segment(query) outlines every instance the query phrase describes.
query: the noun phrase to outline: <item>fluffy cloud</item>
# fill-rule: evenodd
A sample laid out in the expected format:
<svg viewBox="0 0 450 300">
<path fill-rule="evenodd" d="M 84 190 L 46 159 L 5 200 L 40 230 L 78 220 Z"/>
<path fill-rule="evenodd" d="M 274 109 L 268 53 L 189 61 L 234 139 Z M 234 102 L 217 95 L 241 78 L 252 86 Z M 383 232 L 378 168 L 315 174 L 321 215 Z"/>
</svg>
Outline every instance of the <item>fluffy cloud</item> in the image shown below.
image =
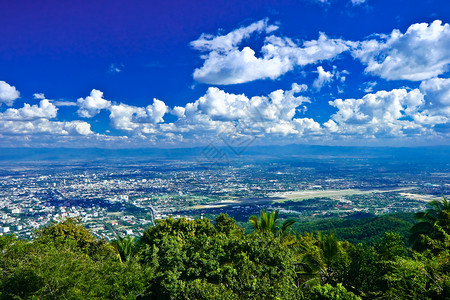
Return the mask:
<svg viewBox="0 0 450 300">
<path fill-rule="evenodd" d="M 185 116 L 185 110 L 187 110 L 183 107 L 177 106 L 175 106 L 170 113 L 178 117 L 179 118 L 181 118 Z"/>
<path fill-rule="evenodd" d="M 44 119 L 48 119 L 55 118 L 57 114 L 58 109 L 49 100 L 45 99 L 40 101 L 39 105 L 30 105 L 25 103 L 23 108 L 18 109 L 10 108 L 5 111 L 5 112 L 0 114 L 0 119 L 5 120 L 17 120 L 22 121 L 29 120 Z"/>
<path fill-rule="evenodd" d="M 299 118 L 300 107 L 310 101 L 300 93 L 307 91 L 306 85 L 293 84 L 290 90 L 276 90 L 265 96 L 248 97 L 247 95 L 230 93 L 216 87 L 209 87 L 205 94 L 193 102 L 187 103 L 184 107 L 178 106 L 171 109 L 162 101 L 154 99 L 152 104 L 145 107 L 140 107 L 123 104 L 116 104 L 109 107 L 112 128 L 126 132 L 130 139 L 164 144 L 179 143 L 204 143 L 220 137 L 230 143 L 237 139 L 249 139 L 262 138 L 271 143 L 282 141 L 289 137 L 296 141 L 304 141 L 321 139 L 350 138 L 355 139 L 366 138 L 392 138 L 430 136 L 438 136 L 438 130 L 435 125 L 448 123 L 450 119 L 450 79 L 433 78 L 422 83 L 420 88 L 409 90 L 404 88 L 370 93 L 359 99 L 336 99 L 328 103 L 338 110 L 328 121 L 321 124 L 311 118 Z M 178 118 L 173 123 L 165 123 L 163 117 L 169 112 Z M 331 78 L 340 78 L 339 72 L 333 69 Z M 85 127 L 85 133 L 90 134 L 90 128 Z M 79 126 L 78 132 L 81 134 L 83 127 Z"/>
<path fill-rule="evenodd" d="M 20 94 L 15 87 L 10 85 L 4 81 L 0 81 L 0 106 L 3 102 L 4 103 L 9 106 L 11 106 L 16 99 L 19 98 Z"/>
<path fill-rule="evenodd" d="M 248 97 L 243 94 L 228 93 L 215 87 L 210 87 L 205 94 L 193 103 L 189 103 L 184 107 L 177 107 L 175 114 L 179 116 L 178 120 L 171 124 L 161 124 L 160 129 L 183 133 L 184 137 L 188 140 L 192 138 L 202 140 L 205 135 L 209 135 L 209 139 L 214 138 L 214 134 L 225 139 L 232 139 L 246 138 L 253 139 L 257 137 L 270 137 L 293 135 L 299 136 L 320 130 L 320 125 L 311 119 L 296 119 L 295 116 L 299 106 L 310 101 L 309 99 L 298 94 L 304 91 L 308 88 L 304 85 L 293 84 L 291 90 L 276 90 L 265 96 Z"/>
<path fill-rule="evenodd" d="M 93 133 L 90 128 L 90 124 L 81 121 L 61 122 L 54 122 L 47 119 L 38 119 L 33 121 L 8 121 L 0 120 L 0 130 L 3 134 L 26 135 L 34 134 L 65 135 L 88 135 Z"/>
<path fill-rule="evenodd" d="M 266 38 L 266 44 L 262 47 L 262 51 L 265 57 L 271 58 L 272 57 L 278 57 L 282 59 L 288 59 L 293 66 L 302 66 L 319 62 L 325 60 L 329 60 L 335 57 L 341 53 L 350 49 L 354 44 L 353 42 L 345 41 L 341 39 L 329 39 L 324 33 L 320 33 L 317 40 L 306 41 L 300 46 L 291 39 L 278 37 L 273 35 Z"/>
<path fill-rule="evenodd" d="M 314 88 L 318 90 L 319 90 L 326 84 L 332 81 L 333 77 L 333 75 L 331 72 L 327 71 L 324 70 L 322 66 L 318 66 L 320 67 L 317 67 L 318 78 L 314 80 L 313 85 Z"/>
<path fill-rule="evenodd" d="M 245 39 L 249 37 L 254 33 L 260 33 L 264 32 L 269 33 L 273 31 L 278 29 L 278 27 L 273 25 L 269 25 L 267 18 L 254 23 L 246 27 L 242 27 L 231 32 L 225 35 L 216 36 L 208 34 L 202 34 L 199 39 L 191 42 L 191 46 L 198 50 L 203 51 L 225 51 L 233 50 L 237 46 Z"/>
<path fill-rule="evenodd" d="M 239 95 L 231 94 L 224 92 L 224 91 L 214 87 L 210 87 L 207 91 L 205 95 L 201 97 L 198 101 L 198 106 L 200 110 L 209 116 L 215 119 L 219 119 L 230 120 L 241 118 L 245 116 L 249 100 L 244 94 Z"/>
<path fill-rule="evenodd" d="M 298 94 L 304 91 L 308 88 L 304 85 L 293 84 L 291 90 L 276 90 L 266 96 L 247 97 L 246 95 L 229 93 L 214 87 L 210 87 L 205 94 L 195 101 L 187 104 L 183 107 L 177 106 L 170 110 L 162 101 L 155 99 L 152 105 L 145 107 L 139 107 L 122 104 L 109 106 L 111 124 L 113 128 L 124 131 L 132 138 L 144 140 L 150 143 L 178 143 L 178 142 L 203 144 L 222 135 L 235 137 L 278 136 L 294 135 L 301 136 L 320 130 L 320 125 L 311 119 L 296 119 L 295 116 L 299 106 L 310 101 L 309 99 Z M 168 111 L 178 119 L 171 123 L 165 123 L 163 117 Z"/>
<path fill-rule="evenodd" d="M 352 123 L 356 124 L 361 123 L 371 123 L 375 124 L 386 123 L 390 123 L 402 117 L 404 112 L 408 115 L 416 111 L 419 106 L 424 102 L 423 96 L 418 89 L 413 90 L 408 92 L 404 89 L 397 89 L 390 91 L 380 91 L 374 94 L 368 94 L 360 99 L 345 99 L 347 100 L 337 99 L 328 103 L 340 110 L 333 116 L 333 120 L 340 122 Z"/>
<path fill-rule="evenodd" d="M 144 124 L 156 124 L 164 121 L 163 116 L 170 110 L 162 100 L 154 99 L 152 104 L 145 107 L 141 107 L 133 106 L 121 103 L 119 104 L 113 104 L 109 101 L 103 98 L 103 92 L 93 89 L 88 97 L 84 98 L 78 98 L 77 103 L 79 108 L 78 111 L 79 116 L 87 118 L 92 118 L 104 109 L 110 111 L 110 119 L 112 124 L 115 129 L 130 131 L 140 128 L 148 133 L 153 131 L 149 128 L 153 125 L 141 125 Z"/>
<path fill-rule="evenodd" d="M 164 121 L 163 117 L 169 109 L 162 100 L 154 99 L 152 104 L 146 107 L 142 107 L 130 106 L 125 104 L 113 105 L 109 107 L 110 113 L 110 118 L 114 128 L 121 130 L 131 131 L 143 126 L 140 124 L 156 124 Z M 149 131 L 149 127 L 147 125 L 142 127 Z"/>
<path fill-rule="evenodd" d="M 424 81 L 420 84 L 420 88 L 421 92 L 425 95 L 426 99 L 425 108 L 428 114 L 436 115 L 440 115 L 450 117 L 450 79 L 436 78 Z"/>
<path fill-rule="evenodd" d="M 396 137 L 432 134 L 434 125 L 442 123 L 446 123 L 450 120 L 441 114 L 445 112 L 440 108 L 439 113 L 431 114 L 427 107 L 433 104 L 426 104 L 426 102 L 434 102 L 433 98 L 418 89 L 408 91 L 404 89 L 395 89 L 391 91 L 379 91 L 375 93 L 366 95 L 360 99 L 339 99 L 329 102 L 330 105 L 335 107 L 339 110 L 323 125 L 332 133 L 336 133 L 344 135 L 353 135 L 373 138 L 378 137 Z M 423 89 L 430 87 L 425 84 Z M 429 85 L 434 85 L 430 81 Z M 432 93 L 436 93 L 435 89 Z"/>
<path fill-rule="evenodd" d="M 118 105 L 114 105 L 110 107 L 110 118 L 115 129 L 126 130 L 130 131 L 133 130 L 139 126 L 137 123 L 132 121 L 137 117 L 134 116 L 144 115 L 146 111 L 142 108 L 122 104 Z"/>
<path fill-rule="evenodd" d="M 291 90 L 285 91 L 280 89 L 272 92 L 267 96 L 256 96 L 249 98 L 243 94 L 238 95 L 229 93 L 214 87 L 210 87 L 204 96 L 200 97 L 196 102 L 188 104 L 185 109 L 192 116 L 193 110 L 206 115 L 213 120 L 223 120 L 227 121 L 234 120 L 245 120 L 254 122 L 260 122 L 282 120 L 289 120 L 294 117 L 297 107 L 306 102 L 310 102 L 308 98 L 295 95 L 307 89 L 306 85 L 293 84 Z"/>
<path fill-rule="evenodd" d="M 321 127 L 319 123 L 310 118 L 296 118 L 291 121 L 286 121 L 282 120 L 282 121 L 269 125 L 265 130 L 266 133 L 275 134 L 279 134 L 283 136 L 291 135 L 302 136 L 308 133 L 313 135 L 316 134 L 321 134 Z"/>
<path fill-rule="evenodd" d="M 269 58 L 267 57 L 259 58 L 255 56 L 255 51 L 248 47 L 241 50 L 236 49 L 232 50 L 225 54 L 219 53 L 214 51 L 209 54 L 202 67 L 195 70 L 193 75 L 195 80 L 204 83 L 221 85 L 236 84 L 248 82 L 260 79 L 275 79 L 293 69 L 293 64 L 286 58 L 275 57 Z"/>
<path fill-rule="evenodd" d="M 286 37 L 281 37 L 270 33 L 277 28 L 269 25 L 265 19 L 245 27 L 240 28 L 225 35 L 216 36 L 203 34 L 199 39 L 190 43 L 194 48 L 205 53 L 201 57 L 204 61 L 203 66 L 196 69 L 193 74 L 195 80 L 205 83 L 222 85 L 243 83 L 261 79 L 275 79 L 295 68 L 336 58 L 340 54 L 347 51 L 351 51 L 353 56 L 361 61 L 366 67 L 365 72 L 390 80 L 405 80 L 420 81 L 435 77 L 448 71 L 450 64 L 450 25 L 437 20 L 430 24 L 420 23 L 411 25 L 404 34 L 395 29 L 390 35 L 378 34 L 377 38 L 359 42 L 355 42 L 338 39 L 331 39 L 321 32 L 318 39 L 300 43 Z M 266 35 L 261 49 L 253 49 L 249 46 L 239 47 L 244 40 L 249 38 L 253 34 L 262 34 Z M 354 0 L 353 5 L 360 5 L 366 1 Z M 318 80 L 317 86 L 321 85 Z"/>
<path fill-rule="evenodd" d="M 252 116 L 252 119 L 257 120 L 259 119 L 263 121 L 267 120 L 271 121 L 282 120 L 290 120 L 296 115 L 296 110 L 301 104 L 310 102 L 309 98 L 302 96 L 296 96 L 296 94 L 306 91 L 307 87 L 306 85 L 299 85 L 294 82 L 290 90 L 285 91 L 280 89 L 272 92 L 266 97 L 252 97 L 251 99 L 249 111 Z"/>
<path fill-rule="evenodd" d="M 443 25 L 441 21 L 437 20 L 430 24 L 420 23 L 411 25 L 403 35 L 399 30 L 395 30 L 389 35 L 379 35 L 379 39 L 373 39 L 361 42 L 359 47 L 352 54 L 367 66 L 365 70 L 366 72 L 380 76 L 388 80 L 406 80 L 419 81 L 431 78 L 444 73 L 449 70 L 450 60 L 450 27 L 448 23 Z"/>
<path fill-rule="evenodd" d="M 337 39 L 329 39 L 325 34 L 321 33 L 318 40 L 306 41 L 300 45 L 289 38 L 284 38 L 271 35 L 266 37 L 259 54 L 249 47 L 239 48 L 240 43 L 253 33 L 272 32 L 276 27 L 268 25 L 266 19 L 221 36 L 203 35 L 197 40 L 190 43 L 194 48 L 208 53 L 202 56 L 204 63 L 202 67 L 195 70 L 193 75 L 195 80 L 205 83 L 222 85 L 243 83 L 261 79 L 275 79 L 298 66 L 316 63 L 320 61 L 332 59 L 341 53 L 348 50 L 353 43 Z"/>
<path fill-rule="evenodd" d="M 63 122 L 53 121 L 49 120 L 57 117 L 58 108 L 47 99 L 42 99 L 38 105 L 32 105 L 25 103 L 23 107 L 18 109 L 10 108 L 0 114 L 0 131 L 2 134 L 17 135 L 44 134 L 55 135 L 87 135 L 92 134 L 89 123 L 79 121 Z"/>
<path fill-rule="evenodd" d="M 103 99 L 103 92 L 99 91 L 100 90 L 93 89 L 90 94 L 91 95 L 84 98 L 80 98 L 76 101 L 79 107 L 78 112 L 79 116 L 86 118 L 91 118 L 98 114 L 100 110 L 109 108 L 111 106 L 111 102 L 107 100 Z"/>
<path fill-rule="evenodd" d="M 146 111 L 147 117 L 145 118 L 145 122 L 153 123 L 157 123 L 164 122 L 163 118 L 165 114 L 169 111 L 169 109 L 164 102 L 155 98 L 153 101 L 153 104 L 146 107 Z"/>
<path fill-rule="evenodd" d="M 336 66 L 333 66 L 333 69 L 330 71 L 325 71 L 323 67 L 319 65 L 316 72 L 318 76 L 313 82 L 313 88 L 317 90 L 318 90 L 336 80 L 342 83 L 346 80 L 346 75 L 350 73 L 346 70 L 338 71 Z M 338 91 L 342 93 L 342 91 L 338 86 Z"/>
<path fill-rule="evenodd" d="M 73 121 L 69 122 L 62 122 L 61 127 L 62 125 L 63 131 L 63 132 L 67 132 L 67 134 L 89 135 L 93 133 L 91 130 L 91 126 L 89 123 L 81 121 Z"/>
</svg>

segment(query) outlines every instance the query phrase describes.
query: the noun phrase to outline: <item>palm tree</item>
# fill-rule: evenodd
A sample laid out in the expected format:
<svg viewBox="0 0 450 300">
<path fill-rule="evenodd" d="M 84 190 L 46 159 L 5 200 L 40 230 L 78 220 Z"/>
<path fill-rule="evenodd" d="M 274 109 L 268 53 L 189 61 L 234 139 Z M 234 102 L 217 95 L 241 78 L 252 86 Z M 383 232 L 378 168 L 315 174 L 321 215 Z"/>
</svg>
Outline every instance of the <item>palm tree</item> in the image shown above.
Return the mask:
<svg viewBox="0 0 450 300">
<path fill-rule="evenodd" d="M 330 264 L 336 259 L 340 252 L 340 248 L 339 241 L 337 237 L 335 232 L 331 232 L 333 233 L 323 235 L 323 234 L 319 233 L 318 238 L 319 246 L 322 251 L 323 261 L 328 265 Z"/>
<path fill-rule="evenodd" d="M 277 229 L 276 222 L 278 217 L 279 211 L 275 210 L 270 213 L 264 210 L 261 210 L 259 219 L 257 216 L 253 215 L 249 218 L 249 222 L 253 227 L 255 231 L 267 232 L 271 232 L 275 234 L 279 234 L 284 235 L 289 227 L 293 225 L 296 221 L 292 219 L 289 219 L 283 222 L 281 229 Z"/>
<path fill-rule="evenodd" d="M 309 253 L 302 256 L 301 257 L 298 262 L 295 263 L 295 268 L 297 276 L 297 286 L 306 289 L 308 289 L 321 283 L 321 275 L 322 265 L 320 259 L 313 253 Z"/>
<path fill-rule="evenodd" d="M 298 255 L 298 260 L 294 265 L 297 276 L 297 286 L 306 289 L 308 289 L 316 285 L 320 284 L 322 276 L 323 263 L 319 250 L 315 245 L 303 241 L 295 244 Z"/>
<path fill-rule="evenodd" d="M 117 239 L 112 241 L 111 243 L 118 253 L 118 256 L 121 262 L 126 262 L 130 260 L 135 253 L 136 251 L 135 237 L 127 236 L 123 238 L 124 237 L 117 236 Z"/>
<path fill-rule="evenodd" d="M 423 239 L 423 235 L 425 235 L 432 239 L 443 240 L 443 233 L 436 229 L 436 225 L 438 226 L 448 234 L 450 233 L 450 203 L 443 194 L 442 196 L 442 201 L 435 200 L 428 203 L 430 208 L 423 212 L 419 212 L 415 214 L 415 218 L 419 220 L 420 222 L 414 225 L 410 230 L 411 234 L 409 240 L 410 243 L 415 250 L 424 250 L 427 248 Z"/>
<path fill-rule="evenodd" d="M 337 261 L 341 252 L 341 246 L 335 232 L 331 232 L 333 233 L 323 235 L 323 234 L 319 233 L 318 237 L 319 247 L 321 250 L 320 254 L 322 263 L 321 268 L 322 278 L 322 282 L 328 283 L 333 277 L 335 272 L 333 268 L 333 264 Z"/>
</svg>

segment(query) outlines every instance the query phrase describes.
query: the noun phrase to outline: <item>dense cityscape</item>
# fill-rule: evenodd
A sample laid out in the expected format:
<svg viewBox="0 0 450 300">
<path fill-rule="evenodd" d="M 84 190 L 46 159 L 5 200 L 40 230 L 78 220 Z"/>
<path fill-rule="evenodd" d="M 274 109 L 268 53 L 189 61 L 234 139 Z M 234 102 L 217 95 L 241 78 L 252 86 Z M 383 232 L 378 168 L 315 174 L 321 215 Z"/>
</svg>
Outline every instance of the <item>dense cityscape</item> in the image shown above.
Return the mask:
<svg viewBox="0 0 450 300">
<path fill-rule="evenodd" d="M 71 218 L 77 218 L 98 237 L 111 240 L 119 236 L 131 235 L 138 236 L 157 219 L 163 219 L 169 216 L 192 218 L 212 218 L 225 212 L 240 222 L 246 222 L 250 215 L 257 214 L 263 209 L 278 209 L 284 219 L 289 217 L 301 220 L 312 220 L 332 217 L 343 218 L 361 215 L 379 215 L 394 212 L 409 212 L 423 210 L 429 200 L 437 199 L 443 194 L 450 194 L 449 175 L 446 164 L 432 164 L 427 167 L 420 164 L 406 168 L 404 163 L 389 164 L 388 160 L 320 158 L 308 159 L 292 157 L 273 159 L 262 157 L 243 157 L 226 165 L 215 162 L 209 162 L 187 159 L 161 159 L 136 163 L 124 161 L 91 163 L 51 161 L 10 163 L 2 162 L 0 169 L 0 233 L 4 235 L 14 233 L 20 238 L 31 239 L 35 230 L 55 221 Z"/>
</svg>

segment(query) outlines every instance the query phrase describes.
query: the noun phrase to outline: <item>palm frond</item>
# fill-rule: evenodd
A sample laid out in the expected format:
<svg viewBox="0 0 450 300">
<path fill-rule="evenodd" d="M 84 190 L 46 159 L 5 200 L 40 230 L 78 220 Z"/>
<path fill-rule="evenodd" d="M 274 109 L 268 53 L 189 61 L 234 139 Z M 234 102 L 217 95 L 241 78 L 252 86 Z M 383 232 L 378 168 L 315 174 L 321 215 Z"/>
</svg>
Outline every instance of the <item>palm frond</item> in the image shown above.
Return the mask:
<svg viewBox="0 0 450 300">
<path fill-rule="evenodd" d="M 297 222 L 293 219 L 289 219 L 285 221 L 282 226 L 281 231 L 284 232 L 291 226 L 295 223 Z"/>
<path fill-rule="evenodd" d="M 249 223 L 252 225 L 255 230 L 260 230 L 260 226 L 258 217 L 254 215 L 251 215 L 249 219 Z"/>
</svg>

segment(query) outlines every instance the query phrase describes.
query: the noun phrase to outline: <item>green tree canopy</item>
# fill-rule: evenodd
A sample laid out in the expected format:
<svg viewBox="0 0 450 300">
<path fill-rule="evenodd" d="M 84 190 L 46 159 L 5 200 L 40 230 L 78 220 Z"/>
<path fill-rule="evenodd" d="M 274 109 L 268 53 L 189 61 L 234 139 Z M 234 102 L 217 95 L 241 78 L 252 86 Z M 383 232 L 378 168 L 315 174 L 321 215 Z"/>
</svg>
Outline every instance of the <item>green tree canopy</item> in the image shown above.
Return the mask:
<svg viewBox="0 0 450 300">
<path fill-rule="evenodd" d="M 420 251 L 426 250 L 426 243 L 423 237 L 427 236 L 432 239 L 443 240 L 444 238 L 442 231 L 437 230 L 435 224 L 441 227 L 448 235 L 450 232 L 450 203 L 443 195 L 441 201 L 435 200 L 428 203 L 429 208 L 425 211 L 416 213 L 415 218 L 420 221 L 412 227 L 409 241 L 413 249 Z"/>
</svg>

